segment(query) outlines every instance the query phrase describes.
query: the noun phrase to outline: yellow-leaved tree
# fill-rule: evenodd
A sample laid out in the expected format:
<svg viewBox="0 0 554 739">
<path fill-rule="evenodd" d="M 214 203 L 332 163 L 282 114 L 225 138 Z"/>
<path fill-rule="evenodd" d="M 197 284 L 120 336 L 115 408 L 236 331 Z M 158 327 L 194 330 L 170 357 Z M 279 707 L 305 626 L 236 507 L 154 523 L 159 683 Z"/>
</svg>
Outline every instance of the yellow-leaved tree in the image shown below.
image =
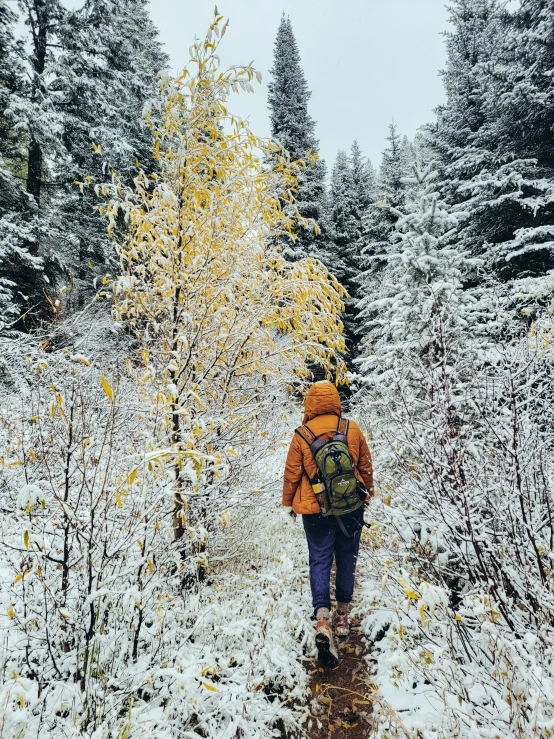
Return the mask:
<svg viewBox="0 0 554 739">
<path fill-rule="evenodd" d="M 284 258 L 278 245 L 284 234 L 292 234 L 293 219 L 303 220 L 285 213 L 280 204 L 293 201 L 299 164 L 293 162 L 272 142 L 253 135 L 246 123 L 227 112 L 227 100 L 231 92 L 252 91 L 252 82 L 261 76 L 250 66 L 220 71 L 217 48 L 228 26 L 217 13 L 204 41 L 198 41 L 192 48 L 190 64 L 177 79 L 167 77 L 160 81 L 160 97 L 148 116 L 152 130 L 157 171 L 152 175 L 141 169 L 132 188 L 124 188 L 115 177 L 108 187 L 114 199 L 103 209 L 112 230 L 122 215 L 126 225 L 123 235 L 115 238 L 121 272 L 114 283 L 115 317 L 137 336 L 148 382 L 155 384 L 156 412 L 165 414 L 168 436 L 164 454 L 173 458 L 178 484 L 178 517 L 184 518 L 186 487 L 193 493 L 203 475 L 204 486 L 210 481 L 200 466 L 198 452 L 211 462 L 209 475 L 224 476 L 242 435 L 262 432 L 258 420 L 276 386 L 307 379 L 310 365 L 319 364 L 340 383 L 345 373 L 340 353 L 344 348 L 340 315 L 344 291 L 321 263 L 309 258 L 292 264 Z"/>
</svg>

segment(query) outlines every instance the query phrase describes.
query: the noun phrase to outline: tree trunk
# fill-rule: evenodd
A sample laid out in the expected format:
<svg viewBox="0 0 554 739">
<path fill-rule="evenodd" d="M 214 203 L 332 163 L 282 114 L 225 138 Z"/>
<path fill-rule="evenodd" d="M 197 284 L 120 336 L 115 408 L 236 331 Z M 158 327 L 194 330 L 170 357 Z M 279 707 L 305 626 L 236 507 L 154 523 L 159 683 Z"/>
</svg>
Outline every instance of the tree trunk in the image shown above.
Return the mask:
<svg viewBox="0 0 554 739">
<path fill-rule="evenodd" d="M 44 81 L 42 77 L 45 69 L 52 0 L 35 0 L 27 5 L 28 10 L 27 17 L 32 33 L 33 52 L 31 56 L 31 62 L 33 71 L 32 92 L 31 99 L 33 103 L 37 102 L 43 90 Z M 41 144 L 31 121 L 30 130 L 30 139 L 28 153 L 27 191 L 35 198 L 36 202 L 40 203 L 42 181 L 43 153 Z"/>
</svg>

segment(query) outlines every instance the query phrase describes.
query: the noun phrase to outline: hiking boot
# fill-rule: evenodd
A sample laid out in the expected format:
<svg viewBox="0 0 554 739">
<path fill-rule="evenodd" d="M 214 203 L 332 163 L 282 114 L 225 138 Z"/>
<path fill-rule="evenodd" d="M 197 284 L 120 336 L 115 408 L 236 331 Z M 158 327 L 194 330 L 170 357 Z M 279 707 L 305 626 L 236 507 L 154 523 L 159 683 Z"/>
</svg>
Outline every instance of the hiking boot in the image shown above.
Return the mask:
<svg viewBox="0 0 554 739">
<path fill-rule="evenodd" d="M 329 619 L 321 618 L 317 621 L 315 642 L 318 650 L 318 660 L 322 666 L 331 667 L 337 666 L 339 662 L 338 653 L 334 641 L 332 628 Z"/>
<path fill-rule="evenodd" d="M 333 628 L 336 636 L 345 638 L 349 636 L 349 630 L 348 613 L 343 612 L 335 611 L 333 615 Z"/>
</svg>

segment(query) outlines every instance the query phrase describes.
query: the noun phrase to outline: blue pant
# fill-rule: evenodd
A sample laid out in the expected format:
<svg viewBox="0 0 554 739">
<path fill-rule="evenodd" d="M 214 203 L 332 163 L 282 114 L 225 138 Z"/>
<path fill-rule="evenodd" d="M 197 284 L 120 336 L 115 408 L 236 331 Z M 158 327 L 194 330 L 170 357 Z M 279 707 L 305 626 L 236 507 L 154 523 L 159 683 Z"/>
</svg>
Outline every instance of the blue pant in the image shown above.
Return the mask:
<svg viewBox="0 0 554 739">
<path fill-rule="evenodd" d="M 310 582 L 314 612 L 320 607 L 331 608 L 330 589 L 330 577 L 333 561 L 336 560 L 336 570 L 335 595 L 338 602 L 350 604 L 353 594 L 355 572 L 363 523 L 363 507 L 353 512 L 340 517 L 349 537 L 345 536 L 340 527 L 338 520 L 333 516 L 324 517 L 320 513 L 302 515 L 309 551 Z"/>
</svg>

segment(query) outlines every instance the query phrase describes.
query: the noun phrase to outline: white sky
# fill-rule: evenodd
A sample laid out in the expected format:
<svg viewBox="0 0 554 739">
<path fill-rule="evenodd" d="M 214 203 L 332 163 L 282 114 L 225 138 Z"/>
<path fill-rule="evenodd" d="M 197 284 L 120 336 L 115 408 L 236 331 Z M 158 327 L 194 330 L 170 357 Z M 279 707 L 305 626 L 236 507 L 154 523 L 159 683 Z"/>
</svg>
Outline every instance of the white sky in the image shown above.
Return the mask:
<svg viewBox="0 0 554 739">
<path fill-rule="evenodd" d="M 446 0 L 220 0 L 217 9 L 231 21 L 220 51 L 223 65 L 249 63 L 252 59 L 263 76 L 262 85 L 255 85 L 256 94 L 242 94 L 230 103 L 230 109 L 243 117 L 248 117 L 252 128 L 259 135 L 269 135 L 267 93 L 268 71 L 272 64 L 274 41 L 282 12 L 290 16 L 301 55 L 301 61 L 312 95 L 308 110 L 317 123 L 316 134 L 320 141 L 321 153 L 329 169 L 339 148 L 347 148 L 356 136 L 365 152 L 377 166 L 385 141 L 388 123 L 394 118 L 401 132 L 412 137 L 419 126 L 433 119 L 433 109 L 445 98 L 438 72 L 444 65 L 445 55 L 442 33 L 447 27 Z M 195 34 L 203 38 L 213 18 L 214 3 L 204 0 L 151 0 L 152 13 L 175 71 L 186 63 L 190 44 Z"/>
<path fill-rule="evenodd" d="M 223 65 L 250 63 L 252 59 L 263 76 L 263 85 L 256 85 L 256 94 L 243 93 L 230 102 L 230 110 L 249 119 L 252 128 L 258 135 L 268 135 L 267 85 L 273 54 L 273 44 L 282 12 L 290 16 L 299 47 L 304 71 L 312 94 L 309 111 L 317 123 L 316 134 L 320 141 L 321 153 L 330 169 L 338 148 L 348 148 L 356 136 L 364 152 L 378 165 L 388 131 L 388 123 L 394 118 L 401 133 L 412 137 L 419 126 L 433 119 L 433 109 L 445 98 L 438 72 L 444 65 L 445 55 L 442 33 L 447 27 L 446 0 L 219 0 L 218 10 L 231 21 L 220 51 Z M 188 49 L 196 34 L 203 38 L 213 18 L 214 3 L 210 0 L 151 0 L 151 11 L 175 73 L 188 61 Z M 68 6 L 80 6 L 83 0 L 64 0 Z"/>
</svg>

